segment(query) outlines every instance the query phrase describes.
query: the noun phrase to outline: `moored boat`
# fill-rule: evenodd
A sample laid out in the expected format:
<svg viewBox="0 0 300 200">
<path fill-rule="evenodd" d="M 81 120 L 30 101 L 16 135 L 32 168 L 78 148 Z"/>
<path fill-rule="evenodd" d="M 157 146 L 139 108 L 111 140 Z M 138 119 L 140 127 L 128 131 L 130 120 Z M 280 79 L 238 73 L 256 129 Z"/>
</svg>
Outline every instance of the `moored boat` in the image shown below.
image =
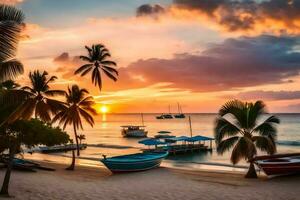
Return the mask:
<svg viewBox="0 0 300 200">
<path fill-rule="evenodd" d="M 39 149 L 42 153 L 50 153 L 61 152 L 65 152 L 75 150 L 77 149 L 77 145 L 75 144 L 69 144 L 65 145 L 58 145 L 47 147 L 49 146 L 40 146 Z M 79 149 L 82 150 L 86 149 L 87 148 L 87 144 L 79 144 Z"/>
<path fill-rule="evenodd" d="M 134 172 L 147 170 L 155 168 L 159 166 L 164 158 L 168 155 L 168 152 L 161 152 L 159 153 L 142 153 L 132 154 L 107 158 L 104 155 L 104 158 L 100 160 L 110 171 L 114 173 L 123 172 Z"/>
<path fill-rule="evenodd" d="M 258 156 L 254 159 L 254 163 L 265 172 L 265 174 L 269 176 L 274 175 L 282 175 L 295 174 L 300 173 L 300 153 L 295 153 L 291 154 L 280 154 L 268 156 Z"/>
<path fill-rule="evenodd" d="M 138 138 L 147 137 L 148 131 L 147 131 L 143 128 L 146 126 L 137 126 L 130 125 L 126 126 L 121 126 L 122 128 L 121 132 L 124 138 L 125 137 L 133 137 Z"/>
</svg>

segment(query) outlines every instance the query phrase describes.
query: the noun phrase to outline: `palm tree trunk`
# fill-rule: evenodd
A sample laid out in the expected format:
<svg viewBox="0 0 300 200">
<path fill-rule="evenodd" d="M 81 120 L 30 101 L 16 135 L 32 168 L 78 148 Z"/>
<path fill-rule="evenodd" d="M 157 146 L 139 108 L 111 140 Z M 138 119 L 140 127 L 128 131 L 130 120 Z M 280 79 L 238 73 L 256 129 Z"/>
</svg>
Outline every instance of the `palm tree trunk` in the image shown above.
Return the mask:
<svg viewBox="0 0 300 200">
<path fill-rule="evenodd" d="M 249 168 L 249 169 L 245 177 L 246 178 L 257 178 L 257 175 L 254 164 L 255 163 L 251 162 Z"/>
<path fill-rule="evenodd" d="M 2 187 L 0 193 L 1 196 L 9 196 L 9 192 L 8 191 L 10 179 L 12 169 L 13 165 L 14 151 L 12 146 L 10 149 L 9 147 L 9 159 L 7 164 L 7 168 L 3 182 Z"/>
<path fill-rule="evenodd" d="M 70 166 L 65 169 L 67 170 L 74 170 L 75 168 L 75 152 L 76 151 L 72 150 L 72 162 Z"/>
<path fill-rule="evenodd" d="M 80 150 L 79 146 L 77 133 L 76 128 L 74 122 L 73 124 L 74 131 L 75 137 L 75 138 L 77 149 L 77 156 L 80 156 Z"/>
</svg>

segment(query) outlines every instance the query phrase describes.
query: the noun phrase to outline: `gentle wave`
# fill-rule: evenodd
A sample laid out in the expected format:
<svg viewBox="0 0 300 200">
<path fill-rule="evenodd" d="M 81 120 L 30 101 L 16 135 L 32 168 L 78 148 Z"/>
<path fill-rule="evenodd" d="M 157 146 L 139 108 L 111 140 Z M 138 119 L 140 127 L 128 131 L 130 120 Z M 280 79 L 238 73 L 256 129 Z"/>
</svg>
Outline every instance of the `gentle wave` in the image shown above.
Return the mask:
<svg viewBox="0 0 300 200">
<path fill-rule="evenodd" d="M 135 147 L 123 145 L 119 145 L 105 144 L 87 144 L 88 147 L 94 147 L 105 148 L 120 149 L 128 149 L 133 148 Z"/>
<path fill-rule="evenodd" d="M 279 145 L 286 146 L 300 146 L 300 141 L 291 141 L 286 140 L 282 141 L 277 141 L 278 146 Z"/>
</svg>

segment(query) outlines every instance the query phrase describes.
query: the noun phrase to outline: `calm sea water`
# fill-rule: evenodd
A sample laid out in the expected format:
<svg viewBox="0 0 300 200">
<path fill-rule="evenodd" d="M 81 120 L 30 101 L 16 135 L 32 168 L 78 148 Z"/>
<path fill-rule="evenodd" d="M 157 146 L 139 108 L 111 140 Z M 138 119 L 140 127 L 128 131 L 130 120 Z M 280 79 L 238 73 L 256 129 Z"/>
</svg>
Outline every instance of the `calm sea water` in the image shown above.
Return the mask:
<svg viewBox="0 0 300 200">
<path fill-rule="evenodd" d="M 97 161 L 101 158 L 103 154 L 110 156 L 120 155 L 130 153 L 139 152 L 139 148 L 146 148 L 137 142 L 141 139 L 133 139 L 123 138 L 121 134 L 121 130 L 120 126 L 125 125 L 141 125 L 142 123 L 141 114 L 108 114 L 96 116 L 95 125 L 93 128 L 85 124 L 83 131 L 79 131 L 80 134 L 86 134 L 86 143 L 90 144 L 86 150 L 82 151 L 81 157 L 85 159 L 79 162 L 92 164 L 92 161 Z M 281 121 L 281 123 L 278 127 L 278 144 L 277 148 L 279 153 L 300 152 L 300 114 L 277 114 Z M 171 131 L 173 135 L 180 136 L 190 136 L 188 118 L 182 119 L 170 119 L 158 120 L 155 118 L 156 114 L 144 114 L 144 123 L 148 132 L 148 136 L 152 137 L 157 134 L 158 131 L 164 130 Z M 217 164 L 230 164 L 230 153 L 227 153 L 221 156 L 217 154 L 215 150 L 211 153 L 197 153 L 190 155 L 180 155 L 169 157 L 164 164 L 170 166 L 187 166 L 187 164 L 191 167 L 202 167 L 198 163 Z M 189 114 L 186 116 L 191 116 L 193 135 L 201 135 L 211 137 L 213 137 L 213 130 L 216 114 Z M 33 155 L 36 159 L 36 157 L 44 159 L 53 159 L 54 156 L 42 155 Z M 71 128 L 66 131 L 73 136 L 73 132 Z M 69 162 L 69 158 L 65 158 L 65 162 Z M 216 166 L 205 165 L 211 168 Z M 242 160 L 241 165 L 246 164 Z"/>
</svg>

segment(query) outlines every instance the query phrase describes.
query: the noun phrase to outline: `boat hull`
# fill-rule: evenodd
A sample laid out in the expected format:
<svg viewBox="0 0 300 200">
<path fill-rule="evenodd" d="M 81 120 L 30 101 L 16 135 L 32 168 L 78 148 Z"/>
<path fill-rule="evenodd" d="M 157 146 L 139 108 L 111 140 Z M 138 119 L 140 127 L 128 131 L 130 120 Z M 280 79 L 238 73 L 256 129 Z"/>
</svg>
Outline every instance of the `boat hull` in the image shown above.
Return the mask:
<svg viewBox="0 0 300 200">
<path fill-rule="evenodd" d="M 295 163 L 279 164 L 260 164 L 260 167 L 268 176 L 273 175 L 281 175 L 296 174 L 300 173 L 300 161 L 299 163 Z"/>
<path fill-rule="evenodd" d="M 299 153 L 295 153 L 293 154 L 281 154 L 269 156 L 259 156 L 255 158 L 254 158 L 253 162 L 260 167 L 265 173 L 265 174 L 269 176 L 274 175 L 281 175 L 296 174 L 300 173 L 300 155 Z"/>
<path fill-rule="evenodd" d="M 126 130 L 122 130 L 122 133 L 123 137 L 127 137 L 142 138 L 147 137 L 147 133 L 149 132 L 142 130 L 129 130 L 131 131 Z"/>
<path fill-rule="evenodd" d="M 120 160 L 102 159 L 101 160 L 101 161 L 110 171 L 114 173 L 133 172 L 143 171 L 148 170 L 159 167 L 162 161 L 162 160 L 169 154 L 165 152 L 163 153 L 155 153 L 158 155 L 151 159 L 142 159 L 134 161 L 129 161 L 125 159 L 123 160 L 125 161 Z M 145 153 L 145 155 L 146 155 L 150 153 Z"/>
</svg>

